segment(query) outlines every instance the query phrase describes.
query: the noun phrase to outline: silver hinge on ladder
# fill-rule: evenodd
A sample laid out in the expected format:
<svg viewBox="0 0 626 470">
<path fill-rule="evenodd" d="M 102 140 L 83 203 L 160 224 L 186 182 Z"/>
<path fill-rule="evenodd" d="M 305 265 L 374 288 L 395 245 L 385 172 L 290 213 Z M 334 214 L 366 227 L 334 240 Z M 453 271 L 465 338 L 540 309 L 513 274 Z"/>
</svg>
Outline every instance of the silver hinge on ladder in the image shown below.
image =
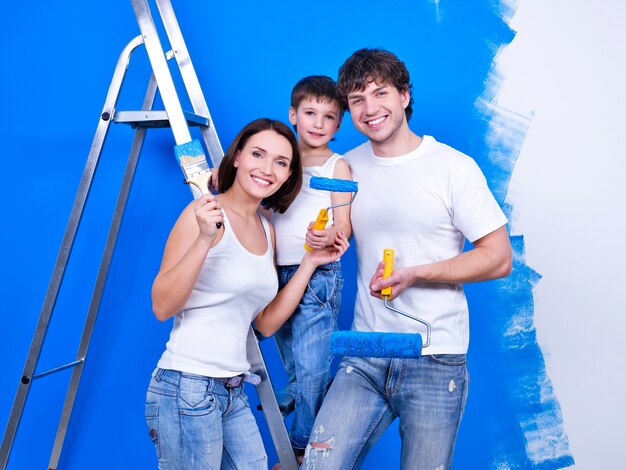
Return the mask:
<svg viewBox="0 0 626 470">
<path fill-rule="evenodd" d="M 123 214 L 146 132 L 148 128 L 171 127 L 177 146 L 191 141 L 189 126 L 198 126 L 214 167 L 218 166 L 224 155 L 195 71 L 172 7 L 170 0 L 155 0 L 172 50 L 165 55 L 147 0 L 131 0 L 142 35 L 131 40 L 121 53 L 117 63 L 83 173 L 46 294 L 0 448 L 0 469 L 6 468 L 11 450 L 32 381 L 72 367 L 72 373 L 48 468 L 57 468 L 101 299 Z M 95 172 L 111 121 L 129 124 L 136 130 L 108 234 L 76 358 L 67 364 L 39 373 L 35 372 L 48 327 Z M 257 386 L 258 394 L 282 468 L 286 470 L 296 470 L 298 467 L 256 336 L 251 328 L 247 340 L 248 356 L 252 369 L 262 380 Z M 152 71 L 141 111 L 116 111 L 116 105 L 132 52 L 143 43 L 147 51 Z M 183 111 L 166 61 L 172 57 L 176 60 L 194 112 Z M 152 110 L 157 88 L 163 100 L 165 111 Z"/>
</svg>

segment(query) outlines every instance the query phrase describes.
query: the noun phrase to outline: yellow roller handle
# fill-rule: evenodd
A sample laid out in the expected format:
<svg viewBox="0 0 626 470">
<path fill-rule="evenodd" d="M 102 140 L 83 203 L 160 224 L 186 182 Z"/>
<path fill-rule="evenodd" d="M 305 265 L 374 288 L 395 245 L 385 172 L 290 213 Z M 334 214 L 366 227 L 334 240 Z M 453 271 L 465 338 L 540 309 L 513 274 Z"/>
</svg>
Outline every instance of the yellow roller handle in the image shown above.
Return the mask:
<svg viewBox="0 0 626 470">
<path fill-rule="evenodd" d="M 391 275 L 393 271 L 394 257 L 394 250 L 388 248 L 384 249 L 383 258 L 385 265 L 383 273 L 383 280 Z M 391 286 L 381 289 L 381 294 L 386 297 L 390 297 L 392 294 L 392 290 Z"/>
<path fill-rule="evenodd" d="M 323 230 L 326 226 L 329 219 L 327 209 L 323 208 L 320 211 L 315 222 L 314 223 L 312 229 L 317 230 Z M 312 251 L 313 249 L 305 243 L 304 247 L 306 251 Z"/>
</svg>

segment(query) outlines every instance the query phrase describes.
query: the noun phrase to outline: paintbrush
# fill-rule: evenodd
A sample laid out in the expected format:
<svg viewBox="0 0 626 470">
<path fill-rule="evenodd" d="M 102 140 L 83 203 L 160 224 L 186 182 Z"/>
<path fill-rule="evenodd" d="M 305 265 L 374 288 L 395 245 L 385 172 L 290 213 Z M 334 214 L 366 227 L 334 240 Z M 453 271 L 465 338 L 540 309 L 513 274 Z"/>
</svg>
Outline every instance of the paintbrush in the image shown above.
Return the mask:
<svg viewBox="0 0 626 470">
<path fill-rule="evenodd" d="M 192 192 L 195 198 L 205 194 L 210 194 L 209 187 L 212 174 L 199 140 L 195 139 L 187 143 L 175 146 L 175 154 L 185 177 L 184 182 L 192 187 Z M 216 226 L 218 229 L 222 226 L 221 222 L 217 222 Z"/>
</svg>

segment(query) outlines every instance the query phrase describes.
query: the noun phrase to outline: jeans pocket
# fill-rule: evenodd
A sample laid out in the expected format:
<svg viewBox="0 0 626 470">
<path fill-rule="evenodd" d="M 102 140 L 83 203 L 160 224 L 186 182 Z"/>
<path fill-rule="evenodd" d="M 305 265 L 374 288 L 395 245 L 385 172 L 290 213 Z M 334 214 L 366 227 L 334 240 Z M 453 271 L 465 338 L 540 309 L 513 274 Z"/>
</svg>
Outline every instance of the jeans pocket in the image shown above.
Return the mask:
<svg viewBox="0 0 626 470">
<path fill-rule="evenodd" d="M 199 416 L 211 413 L 216 406 L 217 402 L 215 395 L 206 386 L 201 389 L 186 389 L 181 387 L 180 392 L 180 401 L 179 412 L 181 415 L 194 416 Z"/>
<path fill-rule="evenodd" d="M 428 356 L 432 361 L 441 365 L 450 366 L 465 366 L 467 362 L 465 354 L 433 354 Z"/>
<path fill-rule="evenodd" d="M 305 293 L 301 301 L 305 305 L 318 309 L 323 307 L 332 299 L 335 294 L 336 286 L 335 277 L 333 273 L 328 271 L 316 271 L 311 278 L 309 282 Z"/>
<path fill-rule="evenodd" d="M 158 417 L 158 403 L 146 402 L 145 407 L 145 416 L 149 435 L 152 441 L 155 446 L 157 454 L 157 458 L 160 458 L 159 434 Z"/>
</svg>

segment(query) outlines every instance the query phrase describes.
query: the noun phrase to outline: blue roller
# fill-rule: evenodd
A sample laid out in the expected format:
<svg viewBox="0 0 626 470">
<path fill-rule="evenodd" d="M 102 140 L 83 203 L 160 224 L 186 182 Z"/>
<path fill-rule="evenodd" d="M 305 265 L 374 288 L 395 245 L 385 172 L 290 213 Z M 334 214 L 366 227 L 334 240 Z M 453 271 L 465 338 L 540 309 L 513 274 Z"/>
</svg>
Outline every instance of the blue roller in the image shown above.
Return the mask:
<svg viewBox="0 0 626 470">
<path fill-rule="evenodd" d="M 420 334 L 400 333 L 367 332 L 353 331 L 336 331 L 331 336 L 331 350 L 333 354 L 339 356 L 362 357 L 391 358 L 420 358 L 422 350 L 422 338 Z"/>
<path fill-rule="evenodd" d="M 323 190 L 337 192 L 358 192 L 358 183 L 354 181 L 342 179 L 313 176 L 311 177 L 309 185 L 313 189 Z"/>
</svg>

